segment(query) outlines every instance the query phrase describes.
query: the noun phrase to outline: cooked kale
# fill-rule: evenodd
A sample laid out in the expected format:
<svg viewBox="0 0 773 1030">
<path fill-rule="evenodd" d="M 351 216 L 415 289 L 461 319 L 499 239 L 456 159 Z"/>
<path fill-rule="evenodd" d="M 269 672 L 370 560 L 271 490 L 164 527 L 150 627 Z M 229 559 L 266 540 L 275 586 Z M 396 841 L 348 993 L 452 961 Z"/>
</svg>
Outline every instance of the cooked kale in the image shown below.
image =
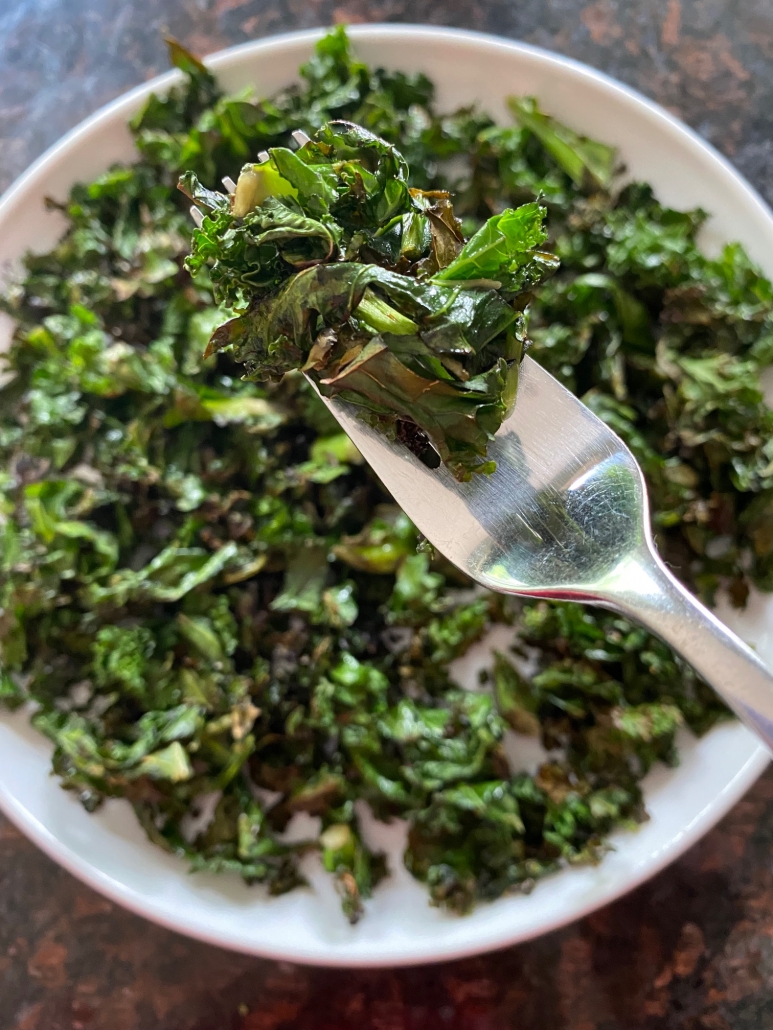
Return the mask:
<svg viewBox="0 0 773 1030">
<path fill-rule="evenodd" d="M 359 830 L 362 803 L 383 820 L 401 816 L 410 823 L 406 863 L 437 903 L 464 912 L 477 900 L 525 889 L 562 863 L 598 861 L 609 830 L 644 819 L 640 781 L 653 763 L 676 761 L 675 731 L 683 723 L 700 733 L 728 714 L 709 690 L 660 643 L 620 617 L 568 604 L 526 604 L 474 590 L 440 557 L 430 554 L 299 373 L 276 352 L 276 383 L 245 382 L 231 346 L 203 357 L 209 338 L 243 300 L 239 261 L 209 267 L 206 228 L 233 214 L 214 196 L 197 247 L 203 261 L 193 277 L 184 266 L 191 224 L 176 180 L 190 169 L 207 188 L 266 149 L 292 163 L 291 129 L 325 137 L 330 121 L 355 122 L 401 151 L 412 170 L 407 190 L 451 191 L 465 238 L 508 209 L 540 202 L 561 270 L 531 301 L 532 352 L 625 437 L 646 470 L 660 549 L 707 598 L 724 582 L 741 603 L 750 582 L 773 587 L 773 439 L 758 377 L 773 352 L 773 291 L 737 245 L 707 259 L 695 245 L 704 214 L 664 209 L 644 185 L 615 190 L 616 155 L 550 120 L 531 100 L 512 101 L 516 126 L 502 128 L 474 109 L 438 114 L 428 79 L 366 68 L 352 54 L 341 29 L 322 39 L 296 86 L 267 101 L 224 97 L 203 65 L 174 44 L 171 57 L 187 74 L 167 98 L 151 98 L 133 123 L 139 159 L 76 188 L 61 208 L 69 227 L 53 252 L 28 258 L 22 279 L 8 287 L 2 306 L 17 320 L 0 397 L 0 701 L 9 709 L 34 701 L 33 722 L 54 743 L 54 772 L 90 811 L 111 795 L 128 799 L 151 840 L 207 870 L 234 871 L 279 893 L 300 884 L 299 854 L 317 849 L 353 921 L 386 867 Z M 342 245 L 347 224 L 276 194 L 268 212 L 292 211 L 294 231 L 271 237 L 270 259 L 291 284 L 297 265 Z M 459 689 L 450 665 L 497 622 L 513 626 L 513 649 L 497 655 L 479 691 Z M 376 268 L 373 308 L 393 303 L 379 276 L 407 276 L 363 237 L 357 269 Z M 516 771 L 519 738 L 511 733 L 538 735 L 549 754 L 536 773 Z M 318 839 L 288 844 L 282 832 L 299 811 L 320 818 Z M 433 220 L 448 210 L 438 195 L 415 218 L 456 249 Z M 247 247 L 246 217 L 234 223 L 233 247 Z M 442 288 L 408 276 L 414 289 Z"/>
<path fill-rule="evenodd" d="M 299 368 L 314 378 L 324 396 L 338 396 L 357 405 L 369 423 L 437 463 L 440 457 L 460 480 L 494 469 L 485 459 L 488 444 L 513 406 L 524 344 L 524 308 L 530 290 L 558 266 L 555 256 L 537 249 L 546 239 L 543 209 L 535 201 L 491 216 L 466 243 L 446 191 L 409 188 L 407 164 L 399 150 L 359 125 L 340 120 L 326 123 L 297 151 L 272 147 L 260 163 L 244 165 L 231 198 L 203 187 L 192 171 L 182 177 L 178 188 L 210 212 L 193 235 L 193 251 L 185 266 L 195 275 L 208 266 L 216 301 L 240 313 L 214 330 L 206 355 L 228 347 L 252 379 L 274 381 Z"/>
</svg>

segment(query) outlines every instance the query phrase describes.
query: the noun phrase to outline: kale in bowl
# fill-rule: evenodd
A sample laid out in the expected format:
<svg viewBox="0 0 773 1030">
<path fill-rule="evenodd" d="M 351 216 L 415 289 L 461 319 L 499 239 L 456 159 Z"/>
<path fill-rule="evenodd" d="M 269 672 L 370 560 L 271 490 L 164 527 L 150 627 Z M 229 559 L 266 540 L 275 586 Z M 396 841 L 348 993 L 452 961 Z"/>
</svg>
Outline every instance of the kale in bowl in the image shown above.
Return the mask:
<svg viewBox="0 0 773 1030">
<path fill-rule="evenodd" d="M 225 319 L 203 269 L 193 279 L 184 267 L 191 224 L 176 178 L 190 168 L 208 188 L 264 149 L 286 146 L 293 128 L 312 134 L 331 119 L 353 120 L 401 150 L 413 171 L 410 189 L 450 190 L 466 237 L 503 209 L 540 201 L 561 268 L 529 305 L 531 352 L 622 434 L 646 470 L 660 551 L 707 600 L 725 582 L 741 604 L 750 583 L 771 586 L 771 417 L 758 383 L 771 349 L 771 287 L 736 245 L 708 259 L 695 244 L 704 214 L 664 209 L 645 185 L 618 186 L 612 152 L 552 122 L 527 100 L 513 101 L 516 124 L 503 128 L 475 109 L 440 115 L 425 77 L 367 69 L 351 55 L 342 29 L 321 41 L 298 86 L 268 101 L 222 97 L 207 70 L 176 46 L 172 57 L 188 74 L 186 86 L 150 100 L 133 124 L 139 159 L 74 190 L 64 209 L 69 228 L 53 252 L 28 258 L 24 280 L 9 289 L 3 303 L 17 323 L 0 398 L 0 699 L 9 707 L 35 702 L 34 723 L 54 741 L 54 770 L 89 809 L 110 795 L 128 798 L 151 839 L 203 869 L 231 870 L 280 892 L 299 883 L 298 853 L 318 847 L 353 920 L 384 868 L 362 839 L 356 810 L 366 802 L 379 818 L 404 817 L 410 825 L 406 862 L 437 902 L 462 912 L 477 900 L 528 887 L 560 863 L 598 860 L 610 829 L 644 817 L 639 780 L 655 761 L 675 762 L 674 733 L 683 721 L 699 733 L 727 714 L 711 693 L 657 641 L 615 616 L 570 605 L 524 605 L 475 591 L 438 557 L 431 557 L 299 375 L 265 387 L 244 380 L 229 350 L 202 358 L 211 331 Z M 513 625 L 513 651 L 496 656 L 482 691 L 461 690 L 448 667 L 495 623 Z M 512 773 L 502 743 L 508 728 L 539 736 L 551 756 L 535 774 Z M 320 817 L 322 833 L 307 845 L 287 844 L 281 832 L 297 811 Z M 213 819 L 194 818 L 209 805 Z"/>
</svg>

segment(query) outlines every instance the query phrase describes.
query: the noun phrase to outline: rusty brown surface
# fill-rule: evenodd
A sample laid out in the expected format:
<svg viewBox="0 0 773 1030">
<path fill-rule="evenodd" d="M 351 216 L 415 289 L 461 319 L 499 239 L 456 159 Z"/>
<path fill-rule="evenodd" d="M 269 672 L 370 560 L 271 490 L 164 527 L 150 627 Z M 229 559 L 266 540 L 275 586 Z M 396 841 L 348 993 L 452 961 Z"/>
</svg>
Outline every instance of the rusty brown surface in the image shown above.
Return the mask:
<svg viewBox="0 0 773 1030">
<path fill-rule="evenodd" d="M 401 971 L 331 972 L 249 959 L 185 940 L 118 909 L 56 867 L 0 818 L 0 1030 L 673 1030 L 773 1030 L 773 771 L 761 780 L 723 823 L 676 864 L 631 895 L 568 929 L 516 948 L 467 961 Z M 269 33 L 341 21 L 413 21 L 469 27 L 534 42 L 588 62 L 631 84 L 684 118 L 730 157 L 768 199 L 773 199 L 773 1 L 763 0 L 394 0 L 0 0 L 0 186 L 6 185 L 62 133 L 104 102 L 165 68 L 161 32 L 169 31 L 201 54 Z"/>
</svg>

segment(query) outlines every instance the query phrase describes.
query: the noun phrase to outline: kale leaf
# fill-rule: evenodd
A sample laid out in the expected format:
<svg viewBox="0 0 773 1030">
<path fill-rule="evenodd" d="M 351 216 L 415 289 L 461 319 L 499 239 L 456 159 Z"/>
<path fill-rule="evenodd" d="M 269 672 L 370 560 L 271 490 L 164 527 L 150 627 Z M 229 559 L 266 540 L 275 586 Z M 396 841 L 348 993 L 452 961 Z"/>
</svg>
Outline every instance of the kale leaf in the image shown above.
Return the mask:
<svg viewBox="0 0 773 1030">
<path fill-rule="evenodd" d="M 229 347 L 252 379 L 273 380 L 298 367 L 314 378 L 324 396 L 338 396 L 359 406 L 368 422 L 422 454 L 431 449 L 461 480 L 494 467 L 485 460 L 488 443 L 513 405 L 525 341 L 523 309 L 530 289 L 557 268 L 557 258 L 538 249 L 548 236 L 543 227 L 544 209 L 534 202 L 494 215 L 465 243 L 446 191 L 410 189 L 406 160 L 394 146 L 354 122 L 328 121 L 298 151 L 271 147 L 262 163 L 244 165 L 231 198 L 202 186 L 193 171 L 181 176 L 180 189 L 209 212 L 195 231 L 187 268 L 194 276 L 207 269 L 217 300 L 239 313 L 214 331 L 205 356 Z"/>
</svg>

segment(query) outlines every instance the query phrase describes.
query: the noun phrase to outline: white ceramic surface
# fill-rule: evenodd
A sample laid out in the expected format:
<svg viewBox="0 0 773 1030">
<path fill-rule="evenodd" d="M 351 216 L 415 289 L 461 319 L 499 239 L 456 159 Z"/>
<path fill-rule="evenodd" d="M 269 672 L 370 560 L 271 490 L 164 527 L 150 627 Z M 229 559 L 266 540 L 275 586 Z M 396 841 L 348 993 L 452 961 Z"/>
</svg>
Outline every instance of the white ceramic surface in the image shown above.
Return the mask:
<svg viewBox="0 0 773 1030">
<path fill-rule="evenodd" d="M 504 898 L 460 920 L 428 906 L 425 891 L 400 864 L 401 829 L 368 821 L 368 837 L 389 851 L 392 876 L 377 889 L 359 926 L 346 925 L 330 882 L 312 858 L 307 861 L 311 887 L 274 900 L 234 879 L 187 875 L 184 865 L 148 844 L 127 805 L 115 801 L 91 817 L 49 776 L 49 747 L 19 715 L 0 717 L 0 807 L 30 838 L 67 869 L 115 901 L 155 921 L 195 937 L 245 952 L 315 964 L 365 966 L 406 964 L 452 958 L 521 941 L 568 923 L 621 895 L 663 868 L 716 823 L 754 781 L 767 763 L 766 753 L 738 723 L 720 726 L 699 742 L 685 735 L 678 769 L 657 768 L 644 783 L 651 820 L 636 832 L 615 834 L 614 849 L 597 868 L 568 870 L 541 882 L 530 896 Z M 709 249 L 728 239 L 740 239 L 769 275 L 773 276 L 773 215 L 756 194 L 714 150 L 656 105 L 587 67 L 534 48 L 468 32 L 423 27 L 363 26 L 350 30 L 358 53 L 372 64 L 427 73 L 436 81 L 442 108 L 477 102 L 500 120 L 508 120 L 503 98 L 512 93 L 538 95 L 543 108 L 580 131 L 617 145 L 632 174 L 652 182 L 661 200 L 677 206 L 700 206 L 712 214 L 704 239 Z M 6 266 L 29 248 L 39 251 L 52 246 L 62 229 L 61 216 L 44 210 L 43 197 L 64 198 L 72 183 L 98 175 L 113 162 L 131 160 L 133 150 L 126 124 L 151 89 L 163 92 L 178 76 L 172 72 L 142 86 L 95 114 L 37 161 L 0 202 L 0 266 Z M 298 63 L 306 59 L 319 33 L 310 31 L 252 43 L 213 56 L 208 62 L 228 91 L 251 85 L 266 95 L 295 79 Z M 743 616 L 732 615 L 734 626 L 773 666 L 773 601 L 757 597 Z M 475 664 L 485 657 L 485 647 L 460 662 L 459 682 L 473 685 Z M 537 757 L 528 748 L 520 750 L 525 767 Z M 500 627 L 497 646 L 507 646 Z"/>
</svg>

